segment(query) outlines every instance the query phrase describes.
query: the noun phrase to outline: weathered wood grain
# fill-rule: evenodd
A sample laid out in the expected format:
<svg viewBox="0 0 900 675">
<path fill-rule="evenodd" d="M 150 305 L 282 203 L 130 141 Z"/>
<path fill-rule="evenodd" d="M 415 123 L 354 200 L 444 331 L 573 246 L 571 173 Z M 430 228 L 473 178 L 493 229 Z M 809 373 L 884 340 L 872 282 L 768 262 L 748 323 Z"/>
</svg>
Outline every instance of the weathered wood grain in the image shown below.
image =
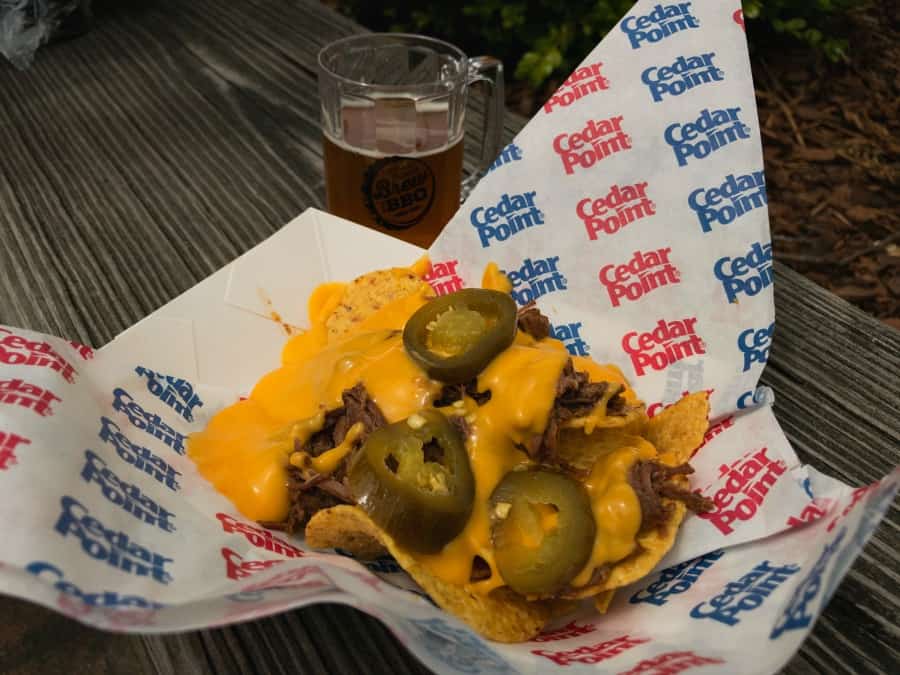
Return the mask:
<svg viewBox="0 0 900 675">
<path fill-rule="evenodd" d="M 47 48 L 25 74 L 0 64 L 0 321 L 63 335 L 98 346 L 276 230 L 305 207 L 322 205 L 323 191 L 314 59 L 321 45 L 361 29 L 313 0 L 222 2 L 211 0 L 135 0 L 99 6 L 96 29 L 81 38 Z M 777 338 L 763 381 L 776 389 L 776 413 L 802 459 L 845 481 L 861 485 L 881 477 L 900 460 L 900 333 L 892 331 L 782 266 L 776 265 Z M 224 629 L 164 637 L 132 638 L 102 634 L 18 601 L 0 599 L 0 666 L 18 673 L 62 671 L 70 656 L 85 665 L 85 672 L 210 673 L 383 672 L 426 672 L 377 621 L 344 606 L 319 606 Z M 900 621 L 897 542 L 900 520 L 894 508 L 841 587 L 807 643 L 785 671 L 793 674 L 891 672 L 900 661 L 897 626 Z M 508 140 L 524 121 L 509 115 L 505 134 Z M 467 147 L 467 165 L 475 163 L 477 147 Z M 474 130 L 481 123 L 475 106 L 469 121 Z"/>
</svg>

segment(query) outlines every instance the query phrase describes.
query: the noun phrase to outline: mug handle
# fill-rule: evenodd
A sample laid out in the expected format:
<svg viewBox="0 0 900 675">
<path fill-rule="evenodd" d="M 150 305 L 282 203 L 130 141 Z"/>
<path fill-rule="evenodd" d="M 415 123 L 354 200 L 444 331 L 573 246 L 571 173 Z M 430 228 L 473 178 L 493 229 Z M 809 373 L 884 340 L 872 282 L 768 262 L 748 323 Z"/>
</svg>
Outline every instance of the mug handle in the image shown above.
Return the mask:
<svg viewBox="0 0 900 675">
<path fill-rule="evenodd" d="M 502 148 L 503 119 L 505 110 L 504 99 L 504 86 L 503 63 L 498 59 L 487 55 L 469 58 L 467 87 L 479 82 L 485 82 L 489 87 L 489 91 L 485 96 L 486 100 L 479 166 L 476 171 L 462 182 L 461 201 L 465 201 L 469 194 L 499 154 Z"/>
</svg>

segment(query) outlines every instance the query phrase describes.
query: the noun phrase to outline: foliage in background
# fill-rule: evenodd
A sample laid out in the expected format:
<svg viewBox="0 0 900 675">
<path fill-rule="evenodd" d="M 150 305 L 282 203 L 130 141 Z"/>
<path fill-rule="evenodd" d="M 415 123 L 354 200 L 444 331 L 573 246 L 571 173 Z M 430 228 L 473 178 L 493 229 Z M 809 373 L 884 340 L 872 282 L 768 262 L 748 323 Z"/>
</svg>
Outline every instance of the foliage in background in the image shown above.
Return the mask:
<svg viewBox="0 0 900 675">
<path fill-rule="evenodd" d="M 847 39 L 840 34 L 840 18 L 851 10 L 868 4 L 867 0 L 743 0 L 743 10 L 745 18 L 750 21 L 759 21 L 769 25 L 776 32 L 788 35 L 822 51 L 831 61 L 846 61 L 848 57 Z"/>
<path fill-rule="evenodd" d="M 333 0 L 339 9 L 371 30 L 426 33 L 457 44 L 472 55 L 488 52 L 514 67 L 514 78 L 527 82 L 534 88 L 565 77 L 634 4 L 632 0 L 465 0 L 459 3 L 436 0 L 383 0 L 377 4 L 366 0 Z M 744 0 L 743 5 L 752 41 L 772 32 L 789 36 L 823 52 L 832 60 L 847 60 L 847 44 L 840 31 L 842 15 L 851 9 L 866 4 L 867 0 Z"/>
</svg>

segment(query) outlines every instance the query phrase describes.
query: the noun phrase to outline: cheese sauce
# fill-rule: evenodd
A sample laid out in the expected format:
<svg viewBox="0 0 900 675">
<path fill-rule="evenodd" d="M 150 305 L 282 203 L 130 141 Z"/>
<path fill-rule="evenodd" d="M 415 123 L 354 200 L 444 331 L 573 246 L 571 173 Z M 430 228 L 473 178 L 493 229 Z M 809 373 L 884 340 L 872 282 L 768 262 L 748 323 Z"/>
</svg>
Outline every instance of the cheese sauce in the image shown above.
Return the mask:
<svg viewBox="0 0 900 675">
<path fill-rule="evenodd" d="M 430 405 L 442 388 L 408 357 L 402 345 L 402 329 L 407 319 L 428 300 L 423 292 L 383 306 L 344 339 L 328 341 L 324 323 L 342 295 L 345 284 L 323 284 L 311 296 L 309 306 L 311 329 L 290 339 L 282 352 L 282 366 L 262 377 L 248 398 L 218 412 L 204 431 L 189 436 L 188 452 L 201 473 L 250 520 L 283 521 L 289 512 L 287 471 L 292 462 L 327 472 L 337 467 L 350 448 L 353 438 L 314 459 L 294 451 L 324 425 L 324 412 L 341 406 L 341 393 L 361 382 L 389 422 L 399 421 Z M 478 391 L 491 390 L 491 399 L 481 407 L 468 397 L 460 404 L 442 409 L 444 413 L 465 415 L 472 433 L 466 443 L 477 490 L 472 514 L 464 530 L 437 555 L 413 554 L 422 565 L 440 579 L 483 594 L 503 584 L 494 562 L 490 533 L 489 497 L 506 472 L 533 463 L 520 447 L 543 433 L 555 398 L 557 383 L 569 356 L 562 342 L 551 339 L 537 341 L 520 331 L 513 345 L 495 358 L 478 376 Z M 656 452 L 648 442 L 646 446 L 622 448 L 599 459 L 586 482 L 598 528 L 591 558 L 572 586 L 585 585 L 598 565 L 619 560 L 632 552 L 641 518 L 640 505 L 626 478 L 630 466 L 640 458 L 651 458 Z M 591 381 L 626 382 L 615 366 L 600 366 L 589 359 L 574 357 L 575 368 L 589 373 Z M 479 555 L 491 568 L 490 578 L 469 583 L 474 557 Z M 605 399 L 584 425 L 587 433 L 604 423 Z M 501 289 L 509 281 L 490 267 L 483 285 Z M 623 396 L 630 405 L 637 402 L 633 392 L 627 388 Z M 351 429 L 354 438 L 362 429 Z"/>
</svg>

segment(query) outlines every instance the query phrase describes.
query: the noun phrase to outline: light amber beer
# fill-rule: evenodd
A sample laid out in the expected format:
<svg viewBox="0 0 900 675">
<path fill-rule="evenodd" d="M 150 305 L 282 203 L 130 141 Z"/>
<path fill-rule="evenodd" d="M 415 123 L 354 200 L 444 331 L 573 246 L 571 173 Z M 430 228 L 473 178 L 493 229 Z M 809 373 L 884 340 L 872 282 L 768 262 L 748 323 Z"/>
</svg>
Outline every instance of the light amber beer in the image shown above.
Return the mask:
<svg viewBox="0 0 900 675">
<path fill-rule="evenodd" d="M 331 213 L 389 234 L 427 249 L 459 207 L 462 172 L 463 137 L 448 142 L 446 109 L 416 113 L 416 119 L 404 120 L 397 116 L 392 134 L 385 134 L 381 123 L 381 133 L 376 142 L 374 116 L 364 109 L 343 108 L 344 140 L 339 141 L 324 133 L 324 148 L 327 207 Z M 382 149 L 373 151 L 360 147 L 374 144 Z M 415 137 L 401 138 L 415 132 Z"/>
<path fill-rule="evenodd" d="M 429 247 L 459 208 L 461 193 L 470 191 L 501 150 L 503 121 L 503 70 L 501 61 L 489 56 L 468 57 L 454 45 L 426 36 L 384 33 L 355 35 L 335 41 L 319 51 L 318 64 L 327 209 L 331 213 L 425 248 Z M 479 168 L 464 181 L 462 172 L 466 111 L 470 88 L 477 85 L 486 102 Z"/>
</svg>

